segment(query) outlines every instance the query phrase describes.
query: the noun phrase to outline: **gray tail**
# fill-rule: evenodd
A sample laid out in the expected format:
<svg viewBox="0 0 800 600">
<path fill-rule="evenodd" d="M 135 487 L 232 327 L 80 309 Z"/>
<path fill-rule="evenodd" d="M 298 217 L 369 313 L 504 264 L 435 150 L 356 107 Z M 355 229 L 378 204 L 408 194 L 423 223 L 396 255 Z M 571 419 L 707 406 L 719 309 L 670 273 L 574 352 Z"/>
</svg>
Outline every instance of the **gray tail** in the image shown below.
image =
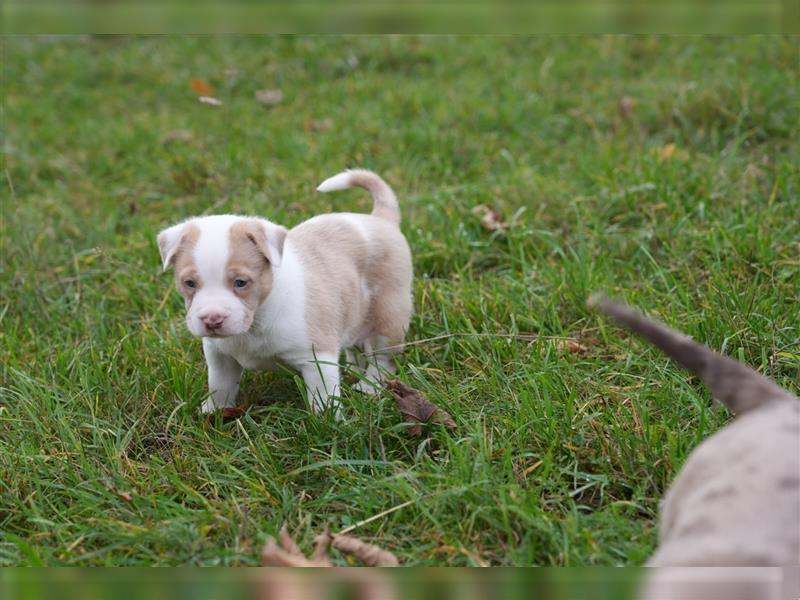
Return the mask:
<svg viewBox="0 0 800 600">
<path fill-rule="evenodd" d="M 696 375 L 708 387 L 715 398 L 736 414 L 740 414 L 768 403 L 793 398 L 791 394 L 751 368 L 735 360 L 725 357 L 694 341 L 684 335 L 642 315 L 628 306 L 599 296 L 594 296 L 588 300 L 588 305 L 613 318 L 621 324 L 632 330 L 652 343 L 687 370 Z"/>
</svg>

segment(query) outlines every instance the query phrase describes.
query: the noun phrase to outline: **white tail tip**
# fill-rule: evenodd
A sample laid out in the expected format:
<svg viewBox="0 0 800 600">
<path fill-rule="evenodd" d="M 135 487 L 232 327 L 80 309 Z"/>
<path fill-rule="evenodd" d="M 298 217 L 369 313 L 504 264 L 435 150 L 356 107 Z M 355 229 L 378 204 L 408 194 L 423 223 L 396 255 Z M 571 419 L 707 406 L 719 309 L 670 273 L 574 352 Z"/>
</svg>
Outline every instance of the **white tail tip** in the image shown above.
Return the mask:
<svg viewBox="0 0 800 600">
<path fill-rule="evenodd" d="M 328 192 L 348 189 L 352 187 L 350 173 L 349 171 L 344 171 L 325 180 L 317 187 L 317 191 L 322 192 Z"/>
</svg>

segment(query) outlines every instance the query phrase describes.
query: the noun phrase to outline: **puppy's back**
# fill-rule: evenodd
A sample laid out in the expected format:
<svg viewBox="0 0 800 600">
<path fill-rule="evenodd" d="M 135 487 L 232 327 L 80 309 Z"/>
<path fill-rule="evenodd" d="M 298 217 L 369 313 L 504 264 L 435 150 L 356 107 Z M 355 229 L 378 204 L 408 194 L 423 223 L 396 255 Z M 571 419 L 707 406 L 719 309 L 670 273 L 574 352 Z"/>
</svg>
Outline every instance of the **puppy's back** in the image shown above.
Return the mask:
<svg viewBox="0 0 800 600">
<path fill-rule="evenodd" d="M 304 268 L 309 319 L 312 340 L 317 347 L 336 348 L 333 331 L 350 332 L 344 339 L 359 338 L 358 332 L 373 327 L 390 330 L 392 339 L 399 338 L 408 325 L 412 309 L 411 288 L 413 274 L 410 248 L 399 228 L 391 222 L 369 214 L 347 213 L 333 213 L 316 216 L 298 225 L 287 233 L 286 243 L 298 256 Z M 381 323 L 371 324 L 366 320 L 379 317 Z"/>
</svg>

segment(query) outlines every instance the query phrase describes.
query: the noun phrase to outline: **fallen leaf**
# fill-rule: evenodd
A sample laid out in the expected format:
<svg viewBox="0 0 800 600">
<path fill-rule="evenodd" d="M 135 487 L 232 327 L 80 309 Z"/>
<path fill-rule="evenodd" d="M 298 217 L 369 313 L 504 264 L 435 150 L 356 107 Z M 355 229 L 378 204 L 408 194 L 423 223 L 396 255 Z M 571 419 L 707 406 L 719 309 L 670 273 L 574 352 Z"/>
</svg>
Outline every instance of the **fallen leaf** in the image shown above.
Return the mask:
<svg viewBox="0 0 800 600">
<path fill-rule="evenodd" d="M 389 380 L 384 384 L 392 393 L 397 401 L 399 410 L 407 423 L 415 424 L 407 430 L 412 437 L 420 437 L 422 433 L 421 423 L 434 423 L 443 425 L 449 428 L 456 428 L 456 423 L 448 413 L 429 401 L 420 391 L 410 387 L 398 380 Z"/>
<path fill-rule="evenodd" d="M 277 544 L 273 538 L 268 538 L 266 543 L 262 551 L 262 565 L 266 566 L 287 567 L 329 567 L 333 565 L 327 563 L 322 563 L 309 559 L 302 555 L 298 555 L 292 554 Z"/>
<path fill-rule="evenodd" d="M 281 546 L 283 549 L 293 555 L 300 556 L 304 556 L 301 550 L 291 537 L 286 524 L 284 524 L 279 533 L 279 538 Z"/>
<path fill-rule="evenodd" d="M 633 98 L 629 96 L 624 96 L 619 99 L 618 105 L 618 110 L 621 116 L 628 118 L 632 115 L 635 102 Z"/>
<path fill-rule="evenodd" d="M 283 92 L 278 89 L 263 89 L 255 92 L 255 97 L 258 102 L 267 106 L 273 106 L 280 103 L 283 99 Z"/>
<path fill-rule="evenodd" d="M 326 531 L 315 538 L 316 546 L 314 556 L 310 559 L 305 556 L 291 537 L 284 523 L 279 533 L 279 543 L 269 536 L 262 552 L 262 564 L 266 566 L 309 567 L 331 567 L 332 563 L 328 557 L 326 548 L 330 542 L 330 536 Z"/>
<path fill-rule="evenodd" d="M 555 342 L 555 346 L 560 349 L 570 353 L 577 353 L 584 354 L 589 352 L 589 348 L 575 340 L 571 339 L 556 339 Z"/>
<path fill-rule="evenodd" d="M 686 161 L 689 157 L 689 153 L 685 150 L 679 148 L 673 143 L 668 143 L 655 150 L 656 155 L 660 161 L 664 161 L 672 159 L 676 159 Z"/>
<path fill-rule="evenodd" d="M 189 81 L 191 89 L 201 96 L 214 96 L 214 89 L 208 82 L 203 79 L 192 79 Z"/>
<path fill-rule="evenodd" d="M 327 553 L 327 548 L 331 541 L 331 537 L 327 529 L 315 537 L 315 550 L 312 559 L 315 563 L 324 565 L 325 566 L 331 566 L 331 562 Z"/>
<path fill-rule="evenodd" d="M 221 410 L 221 416 L 225 419 L 235 419 L 241 417 L 245 411 L 243 407 L 226 407 Z"/>
<path fill-rule="evenodd" d="M 188 130 L 184 129 L 178 129 L 169 131 L 162 135 L 161 140 L 162 143 L 168 143 L 174 141 L 178 141 L 186 143 L 190 143 L 194 140 L 194 136 L 192 132 Z"/>
<path fill-rule="evenodd" d="M 668 159 L 672 157 L 675 151 L 676 147 L 674 143 L 669 143 L 662 147 L 659 151 L 659 158 L 663 160 Z"/>
<path fill-rule="evenodd" d="M 355 537 L 347 535 L 333 535 L 332 546 L 338 550 L 351 555 L 362 563 L 367 566 L 390 567 L 399 565 L 397 557 L 392 553 L 372 544 L 367 543 Z"/>
<path fill-rule="evenodd" d="M 225 407 L 215 412 L 209 413 L 207 416 L 207 421 L 212 423 L 219 417 L 221 417 L 223 423 L 225 423 L 238 419 L 245 413 L 245 408 L 236 406 L 238 407 Z"/>
<path fill-rule="evenodd" d="M 316 120 L 310 120 L 306 122 L 305 127 L 307 130 L 314 131 L 327 131 L 333 128 L 334 123 L 332 119 L 328 118 Z"/>
<path fill-rule="evenodd" d="M 347 535 L 332 535 L 327 530 L 315 537 L 315 549 L 312 557 L 306 557 L 290 535 L 285 524 L 279 532 L 279 541 L 269 536 L 262 551 L 262 565 L 267 566 L 298 567 L 329 567 L 333 566 L 327 551 L 329 544 L 341 552 L 350 555 L 367 566 L 397 566 L 399 562 L 395 555 L 375 545 L 367 543 L 355 537 Z"/>
<path fill-rule="evenodd" d="M 197 99 L 202 103 L 214 106 L 221 106 L 223 102 L 214 97 L 208 96 L 201 96 Z"/>
<path fill-rule="evenodd" d="M 509 225 L 501 219 L 502 217 L 499 211 L 493 207 L 485 204 L 481 204 L 473 208 L 471 212 L 480 218 L 480 222 L 483 228 L 491 232 L 504 231 L 508 229 Z"/>
</svg>

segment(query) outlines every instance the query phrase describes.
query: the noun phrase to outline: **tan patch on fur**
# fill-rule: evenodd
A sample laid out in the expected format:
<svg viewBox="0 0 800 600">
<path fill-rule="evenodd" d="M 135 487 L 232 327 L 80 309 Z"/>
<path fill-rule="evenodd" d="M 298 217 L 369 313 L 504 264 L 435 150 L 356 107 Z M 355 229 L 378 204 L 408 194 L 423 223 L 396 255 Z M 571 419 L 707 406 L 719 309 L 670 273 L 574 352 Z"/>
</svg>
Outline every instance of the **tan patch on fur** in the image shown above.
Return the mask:
<svg viewBox="0 0 800 600">
<path fill-rule="evenodd" d="M 381 223 L 371 240 L 372 250 L 366 274 L 367 281 L 372 293 L 372 303 L 370 307 L 369 322 L 374 332 L 386 338 L 389 346 L 403 343 L 413 309 L 413 300 L 411 295 L 412 263 L 410 250 L 405 239 L 395 225 Z"/>
<path fill-rule="evenodd" d="M 183 297 L 187 308 L 190 306 L 195 293 L 199 290 L 203 282 L 201 280 L 194 261 L 193 250 L 200 235 L 200 229 L 192 223 L 187 223 L 184 228 L 172 261 L 175 267 L 175 278 L 176 288 Z M 194 281 L 196 285 L 195 288 L 190 288 L 184 284 L 188 280 Z"/>
<path fill-rule="evenodd" d="M 397 226 L 383 219 L 367 216 L 368 222 L 369 241 L 364 238 L 360 229 L 346 218 L 333 214 L 316 218 L 291 230 L 289 236 L 305 267 L 307 296 L 307 322 L 312 343 L 316 351 L 336 353 L 343 349 L 340 332 L 361 332 L 361 337 L 377 334 L 389 339 L 391 343 L 402 342 L 410 319 L 412 304 L 410 289 L 411 273 L 411 258 L 407 242 Z M 369 299 L 364 297 L 362 280 L 371 292 Z"/>
<path fill-rule="evenodd" d="M 271 266 L 267 258 L 267 242 L 265 228 L 256 220 L 242 220 L 231 226 L 229 234 L 229 256 L 225 270 L 226 282 L 246 307 L 248 319 L 252 319 L 256 310 L 266 299 L 272 287 L 273 277 Z M 242 288 L 233 287 L 236 279 L 243 279 L 248 282 L 246 286 Z"/>
</svg>

